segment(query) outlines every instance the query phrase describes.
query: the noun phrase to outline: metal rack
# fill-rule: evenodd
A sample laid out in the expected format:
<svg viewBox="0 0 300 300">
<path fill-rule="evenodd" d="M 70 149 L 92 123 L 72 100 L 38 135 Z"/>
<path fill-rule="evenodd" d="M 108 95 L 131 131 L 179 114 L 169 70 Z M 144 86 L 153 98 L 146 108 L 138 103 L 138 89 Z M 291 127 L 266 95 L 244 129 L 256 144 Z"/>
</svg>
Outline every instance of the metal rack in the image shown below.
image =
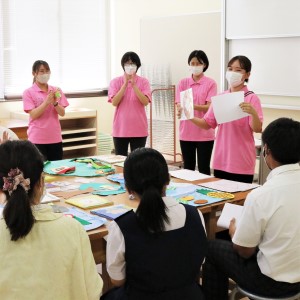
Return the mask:
<svg viewBox="0 0 300 300">
<path fill-rule="evenodd" d="M 176 153 L 176 118 L 175 95 L 175 86 L 173 85 L 166 86 L 158 85 L 152 85 L 152 100 L 151 104 L 147 108 L 147 115 L 149 130 L 149 136 L 147 142 L 147 146 L 155 149 L 159 151 L 164 155 L 166 159 L 169 164 L 173 164 L 178 163 L 182 161 L 181 153 Z"/>
</svg>

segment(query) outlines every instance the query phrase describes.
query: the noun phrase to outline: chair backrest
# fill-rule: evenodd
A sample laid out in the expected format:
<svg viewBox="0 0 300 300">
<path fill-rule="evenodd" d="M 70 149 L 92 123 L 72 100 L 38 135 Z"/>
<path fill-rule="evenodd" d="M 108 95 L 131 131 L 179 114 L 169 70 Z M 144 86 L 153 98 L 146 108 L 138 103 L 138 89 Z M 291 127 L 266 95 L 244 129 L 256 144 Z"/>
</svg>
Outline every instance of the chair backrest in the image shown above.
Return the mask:
<svg viewBox="0 0 300 300">
<path fill-rule="evenodd" d="M 17 135 L 10 129 L 2 126 L 0 126 L 0 139 L 2 139 L 3 133 L 3 132 L 7 132 L 10 140 L 17 140 L 19 139 Z"/>
<path fill-rule="evenodd" d="M 291 295 L 284 297 L 280 297 L 274 298 L 276 297 L 265 297 L 255 294 L 244 289 L 237 285 L 232 292 L 230 299 L 231 300 L 235 300 L 235 295 L 238 293 L 248 297 L 251 299 L 256 300 L 296 300 L 300 299 L 300 292 L 291 296 Z"/>
</svg>

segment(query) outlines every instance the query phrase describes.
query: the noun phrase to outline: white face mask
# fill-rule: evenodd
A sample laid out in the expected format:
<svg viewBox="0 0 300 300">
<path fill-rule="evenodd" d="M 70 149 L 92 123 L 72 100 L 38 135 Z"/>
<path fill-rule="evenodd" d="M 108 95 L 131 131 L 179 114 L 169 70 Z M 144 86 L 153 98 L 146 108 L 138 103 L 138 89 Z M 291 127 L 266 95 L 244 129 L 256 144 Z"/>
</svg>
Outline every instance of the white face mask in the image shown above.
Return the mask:
<svg viewBox="0 0 300 300">
<path fill-rule="evenodd" d="M 242 84 L 243 82 L 242 80 L 243 74 L 236 72 L 230 71 L 226 71 L 226 78 L 230 87 L 236 87 Z"/>
<path fill-rule="evenodd" d="M 36 78 L 37 81 L 42 84 L 45 84 L 49 81 L 50 77 L 50 73 L 44 73 L 46 74 L 37 75 Z"/>
<path fill-rule="evenodd" d="M 264 147 L 263 152 L 263 158 L 265 163 L 269 170 L 272 170 L 268 164 L 266 160 L 267 155 L 266 151 L 267 152 Z"/>
<path fill-rule="evenodd" d="M 125 65 L 124 68 L 126 74 L 131 75 L 135 74 L 137 70 L 137 66 L 132 64 L 130 65 Z"/>
<path fill-rule="evenodd" d="M 190 72 L 194 75 L 199 75 L 203 73 L 203 65 L 198 65 L 200 66 L 190 66 L 189 68 Z"/>
</svg>

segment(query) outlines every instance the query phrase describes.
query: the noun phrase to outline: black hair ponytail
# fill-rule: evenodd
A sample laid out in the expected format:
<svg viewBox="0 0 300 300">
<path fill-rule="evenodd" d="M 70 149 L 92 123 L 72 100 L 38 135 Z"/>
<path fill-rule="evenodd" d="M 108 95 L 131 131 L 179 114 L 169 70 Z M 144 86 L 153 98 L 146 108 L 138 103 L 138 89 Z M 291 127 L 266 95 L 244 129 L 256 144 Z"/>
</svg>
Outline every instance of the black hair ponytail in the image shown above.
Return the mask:
<svg viewBox="0 0 300 300">
<path fill-rule="evenodd" d="M 30 202 L 28 195 L 22 186 L 19 185 L 15 191 L 13 191 L 6 204 L 3 211 L 3 216 L 7 226 L 10 232 L 12 241 L 16 241 L 21 238 L 25 237 L 31 230 L 35 221 L 32 212 Z"/>
<path fill-rule="evenodd" d="M 146 231 L 150 233 L 159 233 L 163 232 L 165 228 L 164 222 L 170 222 L 166 213 L 166 207 L 161 195 L 161 190 L 153 185 L 148 185 L 150 186 L 145 187 L 143 194 L 141 196 L 141 200 L 138 208 L 136 213 L 140 224 L 142 228 Z"/>
<path fill-rule="evenodd" d="M 140 225 L 143 230 L 149 233 L 159 234 L 165 230 L 165 222 L 168 223 L 169 219 L 166 213 L 166 207 L 162 197 L 165 188 L 169 181 L 168 167 L 164 158 L 158 151 L 150 148 L 139 148 L 132 152 L 125 161 L 124 168 L 124 177 L 126 186 L 129 191 L 137 193 L 140 198 L 140 203 L 136 213 Z"/>
<path fill-rule="evenodd" d="M 35 221 L 32 211 L 32 207 L 35 195 L 35 188 L 40 183 L 41 175 L 43 171 L 43 158 L 41 154 L 35 146 L 31 142 L 27 141 L 15 140 L 17 141 L 7 141 L 0 145 L 0 188 L 6 195 L 6 203 L 3 212 L 3 216 L 11 236 L 11 241 L 16 241 L 26 236 L 31 230 Z M 22 173 L 22 182 L 14 182 L 15 175 Z"/>
</svg>

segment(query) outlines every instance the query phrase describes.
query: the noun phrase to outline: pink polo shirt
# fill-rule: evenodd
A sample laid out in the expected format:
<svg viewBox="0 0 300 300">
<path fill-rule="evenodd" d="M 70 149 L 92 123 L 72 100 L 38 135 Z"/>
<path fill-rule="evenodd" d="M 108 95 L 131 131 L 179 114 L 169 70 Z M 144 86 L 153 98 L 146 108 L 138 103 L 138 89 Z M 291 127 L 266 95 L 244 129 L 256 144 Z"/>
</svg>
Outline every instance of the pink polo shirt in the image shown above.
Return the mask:
<svg viewBox="0 0 300 300">
<path fill-rule="evenodd" d="M 218 125 L 215 118 L 212 104 L 203 119 L 213 128 L 218 127 L 214 149 L 214 155 L 212 167 L 214 169 L 237 174 L 244 174 L 253 175 L 255 167 L 256 155 L 253 131 L 251 127 L 252 121 L 252 116 L 250 115 L 241 119 Z M 263 121 L 263 115 L 260 101 L 256 94 L 250 94 L 244 98 L 244 102 L 251 103 L 257 112 L 260 120 Z M 248 90 L 247 85 L 241 91 L 247 92 Z M 224 92 L 225 93 L 231 92 L 229 90 Z"/>
<path fill-rule="evenodd" d="M 136 95 L 130 83 L 128 83 L 127 87 L 122 99 L 117 107 L 116 107 L 114 116 L 113 125 L 113 130 L 112 137 L 143 137 L 148 136 L 148 126 L 145 107 L 140 101 Z M 124 76 L 120 76 L 111 80 L 108 93 L 108 102 L 112 102 L 112 98 L 116 95 L 121 88 L 124 82 Z M 145 78 L 135 75 L 134 79 L 137 86 L 142 93 L 149 98 L 149 102 L 151 102 L 151 93 L 149 81 Z"/>
<path fill-rule="evenodd" d="M 28 134 L 28 138 L 32 143 L 39 144 L 47 144 L 58 143 L 62 141 L 61 128 L 57 113 L 55 108 L 53 105 L 49 105 L 46 109 L 44 113 L 37 119 L 33 119 L 29 116 L 29 124 L 27 134 Z M 35 82 L 31 87 L 25 90 L 23 94 L 23 108 L 26 113 L 41 105 L 47 96 L 47 92 L 42 91 Z M 69 104 L 64 94 L 61 91 L 61 97 L 58 101 L 63 107 L 67 107 Z M 52 86 L 48 85 L 48 92 L 57 90 Z"/>
<path fill-rule="evenodd" d="M 192 88 L 194 104 L 199 105 L 204 105 L 211 101 L 211 97 L 217 95 L 217 87 L 216 83 L 213 79 L 203 76 L 199 81 L 195 82 L 192 77 L 186 78 L 181 80 L 178 85 L 176 91 L 176 103 L 180 103 L 180 92 L 184 91 L 190 88 Z M 215 133 L 214 129 L 204 130 L 194 124 L 188 120 L 181 120 L 179 127 L 179 136 L 180 140 L 185 141 L 211 141 L 215 139 Z M 194 116 L 202 119 L 206 112 L 194 110 Z"/>
</svg>

